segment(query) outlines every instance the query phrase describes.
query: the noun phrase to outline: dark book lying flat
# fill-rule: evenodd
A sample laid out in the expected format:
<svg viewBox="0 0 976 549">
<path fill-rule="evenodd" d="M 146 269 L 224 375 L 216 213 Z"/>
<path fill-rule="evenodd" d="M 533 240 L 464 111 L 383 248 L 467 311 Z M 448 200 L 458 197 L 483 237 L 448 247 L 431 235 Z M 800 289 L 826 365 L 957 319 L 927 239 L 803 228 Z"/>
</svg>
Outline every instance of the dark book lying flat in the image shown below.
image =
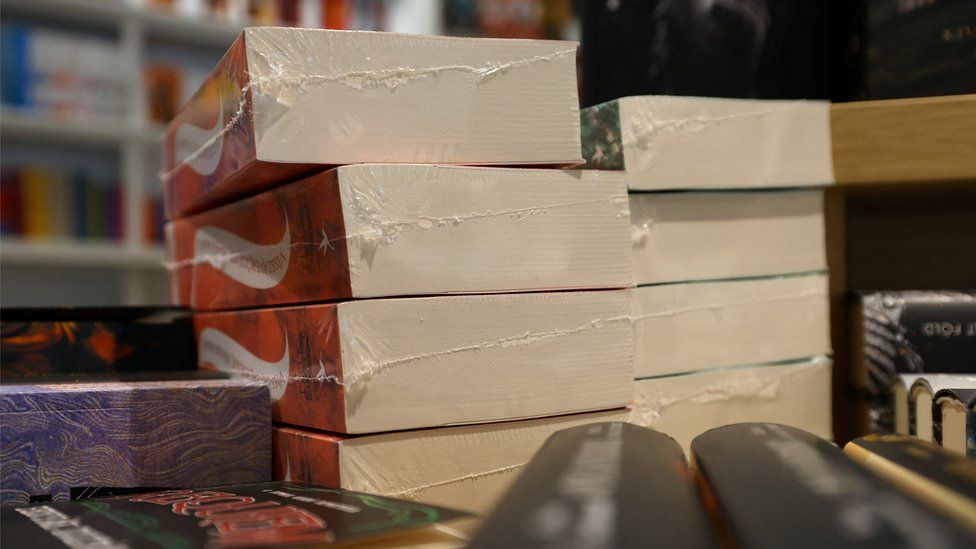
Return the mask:
<svg viewBox="0 0 976 549">
<path fill-rule="evenodd" d="M 846 454 L 914 497 L 969 526 L 971 530 L 976 531 L 976 460 L 972 460 L 911 436 L 897 435 L 870 435 L 850 442 L 843 448 Z"/>
<path fill-rule="evenodd" d="M 697 493 L 680 446 L 671 438 L 655 431 L 624 423 L 598 423 L 559 431 L 549 438 L 487 520 L 470 545 L 474 548 L 501 547 L 617 547 L 715 547 L 716 543 L 706 511 Z"/>
<path fill-rule="evenodd" d="M 329 545 L 379 539 L 431 527 L 466 516 L 462 513 L 431 506 L 342 490 L 287 483 L 266 483 L 198 489 L 180 489 L 69 502 L 56 502 L 3 509 L 0 541 L 4 547 L 165 547 L 174 548 L 249 547 L 279 545 Z"/>
<path fill-rule="evenodd" d="M 18 378 L 39 378 L 51 375 L 86 373 L 121 373 L 139 371 L 185 371 L 197 368 L 192 321 L 188 313 L 174 309 L 158 308 L 25 308 L 3 310 L 0 315 L 0 377 L 6 381 Z"/>
<path fill-rule="evenodd" d="M 850 547 L 888 549 L 897 548 L 967 548 L 976 546 L 976 535 L 957 522 L 925 506 L 847 457 L 836 446 L 805 431 L 777 424 L 744 423 L 711 430 L 697 437 L 691 444 L 693 461 L 713 497 L 729 531 L 738 546 L 752 548 Z"/>
</svg>

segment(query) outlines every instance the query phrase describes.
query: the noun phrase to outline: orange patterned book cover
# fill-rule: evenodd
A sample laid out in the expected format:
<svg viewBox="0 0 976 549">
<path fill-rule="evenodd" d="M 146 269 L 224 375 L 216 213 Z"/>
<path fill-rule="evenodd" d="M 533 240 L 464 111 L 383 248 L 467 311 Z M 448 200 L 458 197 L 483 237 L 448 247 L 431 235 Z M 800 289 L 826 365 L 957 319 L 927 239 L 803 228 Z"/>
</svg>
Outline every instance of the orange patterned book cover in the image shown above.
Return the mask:
<svg viewBox="0 0 976 549">
<path fill-rule="evenodd" d="M 166 196 L 166 212 L 168 219 L 185 215 L 248 193 L 273 183 L 310 171 L 310 165 L 264 163 L 257 159 L 249 73 L 244 34 L 237 38 L 201 87 L 176 115 L 168 126 L 163 139 L 163 168 L 162 179 Z"/>
<path fill-rule="evenodd" d="M 213 310 L 270 305 L 312 300 L 333 300 L 352 297 L 341 201 L 335 170 L 310 176 L 300 181 L 200 214 L 171 222 L 166 230 L 171 303 L 200 310 Z"/>
<path fill-rule="evenodd" d="M 269 384 L 274 421 L 338 432 L 346 432 L 346 401 L 344 392 L 337 309 L 335 305 L 325 304 L 312 306 L 195 315 L 195 328 L 198 345 L 198 362 L 201 368 L 236 373 Z"/>
</svg>

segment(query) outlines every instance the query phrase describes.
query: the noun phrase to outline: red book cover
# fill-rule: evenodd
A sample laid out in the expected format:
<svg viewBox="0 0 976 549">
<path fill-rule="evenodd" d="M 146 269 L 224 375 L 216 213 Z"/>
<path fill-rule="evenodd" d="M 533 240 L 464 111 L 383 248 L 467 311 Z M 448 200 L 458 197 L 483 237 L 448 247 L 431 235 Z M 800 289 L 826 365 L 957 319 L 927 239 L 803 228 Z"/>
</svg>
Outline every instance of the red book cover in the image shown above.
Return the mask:
<svg viewBox="0 0 976 549">
<path fill-rule="evenodd" d="M 320 433 L 276 425 L 273 429 L 272 439 L 273 457 L 272 473 L 274 479 L 321 485 L 337 488 L 341 488 L 339 461 L 339 445 L 344 437 L 326 433 Z"/>
<path fill-rule="evenodd" d="M 317 300 L 332 300 L 352 297 L 342 207 L 335 171 L 326 171 L 288 185 L 200 214 L 171 222 L 167 230 L 167 241 L 171 302 L 199 310 L 215 310 Z"/>
<path fill-rule="evenodd" d="M 163 139 L 163 170 L 162 179 L 166 196 L 166 214 L 170 219 L 207 208 L 269 185 L 310 171 L 310 165 L 265 163 L 257 160 L 245 39 L 243 33 L 234 42 L 204 83 L 168 126 Z"/>
<path fill-rule="evenodd" d="M 203 368 L 234 372 L 270 384 L 273 420 L 280 422 L 344 433 L 346 415 L 337 305 L 325 304 L 312 306 L 195 315 L 194 320 L 198 351 L 198 364 Z"/>
<path fill-rule="evenodd" d="M 21 193 L 21 180 L 19 170 L 14 168 L 4 168 L 0 174 L 0 234 L 7 235 L 23 235 L 23 203 Z"/>
</svg>

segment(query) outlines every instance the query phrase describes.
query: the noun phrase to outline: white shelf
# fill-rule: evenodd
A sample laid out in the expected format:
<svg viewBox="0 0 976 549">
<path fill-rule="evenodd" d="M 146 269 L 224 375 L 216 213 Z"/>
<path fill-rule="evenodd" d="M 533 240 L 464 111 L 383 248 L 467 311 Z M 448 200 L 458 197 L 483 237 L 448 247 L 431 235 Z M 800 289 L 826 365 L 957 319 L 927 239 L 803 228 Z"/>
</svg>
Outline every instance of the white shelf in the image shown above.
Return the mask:
<svg viewBox="0 0 976 549">
<path fill-rule="evenodd" d="M 221 49 L 226 49 L 241 31 L 243 27 L 205 18 L 191 18 L 149 7 L 143 8 L 128 6 L 122 2 L 105 0 L 3 0 L 5 16 L 13 13 L 66 22 L 76 26 L 80 24 L 103 29 L 119 28 L 126 23 L 136 23 L 144 27 L 146 33 L 153 38 L 182 44 L 190 44 Z"/>
<path fill-rule="evenodd" d="M 120 243 L 53 240 L 43 240 L 31 241 L 20 239 L 5 238 L 0 241 L 0 264 L 23 266 L 44 266 L 101 268 L 124 268 L 161 271 L 163 267 L 164 253 L 161 247 L 130 248 Z"/>
<path fill-rule="evenodd" d="M 140 141 L 147 145 L 153 146 L 158 145 L 162 131 L 162 126 L 156 127 L 135 128 L 121 121 L 103 120 L 79 121 L 56 121 L 42 115 L 23 111 L 10 107 L 1 107 L 0 112 L 0 134 L 6 139 L 13 138 L 48 144 L 88 147 L 119 147 L 134 140 Z"/>
</svg>

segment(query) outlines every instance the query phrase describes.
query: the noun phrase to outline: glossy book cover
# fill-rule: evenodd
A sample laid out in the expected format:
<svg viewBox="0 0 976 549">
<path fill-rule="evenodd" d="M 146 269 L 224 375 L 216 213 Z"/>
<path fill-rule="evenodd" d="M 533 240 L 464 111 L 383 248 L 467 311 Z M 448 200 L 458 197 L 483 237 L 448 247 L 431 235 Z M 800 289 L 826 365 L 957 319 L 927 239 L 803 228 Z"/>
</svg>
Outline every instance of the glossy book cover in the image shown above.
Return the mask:
<svg viewBox="0 0 976 549">
<path fill-rule="evenodd" d="M 15 508 L 5 508 L 2 512 L 3 531 L 0 537 L 4 546 L 83 547 L 152 547 L 185 548 L 251 547 L 277 545 L 332 545 L 376 539 L 432 526 L 466 516 L 462 513 L 437 507 L 348 491 L 289 483 L 269 482 L 256 484 L 197 489 L 178 489 L 70 502 L 47 503 Z"/>
<path fill-rule="evenodd" d="M 271 420 L 268 388 L 265 383 L 227 379 L 84 383 L 5 384 L 0 386 L 0 504 L 23 504 L 33 501 L 70 499 L 79 489 L 95 487 L 129 488 L 182 486 L 186 487 L 269 481 L 271 473 Z"/>
</svg>

